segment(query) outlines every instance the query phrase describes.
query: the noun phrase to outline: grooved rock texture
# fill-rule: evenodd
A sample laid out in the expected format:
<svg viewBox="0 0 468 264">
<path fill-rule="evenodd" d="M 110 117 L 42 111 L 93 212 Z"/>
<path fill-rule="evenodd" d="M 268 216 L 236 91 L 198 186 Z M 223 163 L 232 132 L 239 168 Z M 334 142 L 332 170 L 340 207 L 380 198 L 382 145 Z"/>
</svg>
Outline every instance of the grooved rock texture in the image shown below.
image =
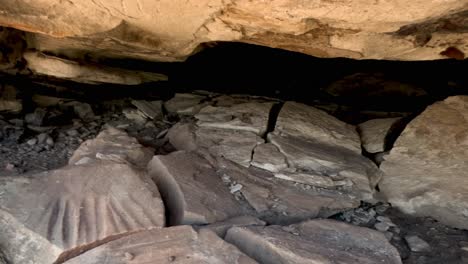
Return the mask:
<svg viewBox="0 0 468 264">
<path fill-rule="evenodd" d="M 63 264 L 101 264 L 105 263 L 120 264 L 143 264 L 150 263 L 165 264 L 176 263 L 197 264 L 201 263 L 212 264 L 224 263 L 241 264 L 255 264 L 257 262 L 247 256 L 236 248 L 236 247 L 225 242 L 214 233 L 208 230 L 200 230 L 198 233 L 189 226 L 178 226 L 167 228 L 141 232 L 127 236 L 100 246 L 66 262 Z"/>
<path fill-rule="evenodd" d="M 165 209 L 156 186 L 146 174 L 135 170 L 127 165 L 104 161 L 97 163 L 65 167 L 59 170 L 49 171 L 28 177 L 22 177 L 2 178 L 0 182 L 0 244 L 7 258 L 14 263 L 20 264 L 33 263 L 53 263 L 62 261 L 85 250 L 125 234 L 146 229 L 163 227 L 165 223 Z"/>
<path fill-rule="evenodd" d="M 454 96 L 430 106 L 421 114 L 409 123 L 395 143 L 393 148 L 380 167 L 385 174 L 379 186 L 382 192 L 392 204 L 407 213 L 415 215 L 432 217 L 448 225 L 468 229 L 468 186 L 465 184 L 468 176 L 468 96 Z"/>
<path fill-rule="evenodd" d="M 418 0 L 409 2 L 404 0 L 378 1 L 352 0 L 313 1 L 289 0 L 256 1 L 244 0 L 164 0 L 160 1 L 144 0 L 102 0 L 86 1 L 72 0 L 68 1 L 54 0 L 33 1 L 23 0 L 3 0 L 0 9 L 0 25 L 30 32 L 28 39 L 31 46 L 41 51 L 63 54 L 71 58 L 79 58 L 85 54 L 109 57 L 123 57 L 159 61 L 173 61 L 182 60 L 199 49 L 202 43 L 217 41 L 237 41 L 296 51 L 319 57 L 342 57 L 366 59 L 430 60 L 451 56 L 447 48 L 457 49 L 457 58 L 463 58 L 468 52 L 467 39 L 467 15 L 468 5 L 465 0 L 428 1 Z"/>
<path fill-rule="evenodd" d="M 258 227 L 254 226 L 246 227 L 234 227 L 228 230 L 226 240 L 235 245 L 249 256 L 261 263 L 278 264 L 286 263 L 299 264 L 353 263 L 373 264 L 377 263 L 394 264 L 402 264 L 397 250 L 390 244 L 382 233 L 363 227 L 358 227 L 344 223 L 331 220 L 311 220 L 304 222 L 284 227 L 276 226 Z"/>
</svg>

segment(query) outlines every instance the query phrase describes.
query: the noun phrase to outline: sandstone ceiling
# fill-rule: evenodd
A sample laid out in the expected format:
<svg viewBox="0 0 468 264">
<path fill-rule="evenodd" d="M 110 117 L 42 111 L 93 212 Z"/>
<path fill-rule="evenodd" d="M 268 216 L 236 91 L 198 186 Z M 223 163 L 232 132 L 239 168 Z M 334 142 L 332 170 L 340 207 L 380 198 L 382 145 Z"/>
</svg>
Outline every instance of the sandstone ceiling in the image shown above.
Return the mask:
<svg viewBox="0 0 468 264">
<path fill-rule="evenodd" d="M 0 25 L 26 31 L 28 46 L 37 50 L 67 57 L 93 56 L 117 58 L 133 58 L 154 61 L 181 61 L 202 48 L 206 42 L 231 41 L 248 43 L 295 51 L 319 57 L 342 57 L 362 59 L 415 60 L 430 60 L 450 57 L 462 60 L 468 52 L 468 0 L 324 0 L 158 0 L 93 0 L 89 1 L 75 0 L 0 0 Z"/>
</svg>

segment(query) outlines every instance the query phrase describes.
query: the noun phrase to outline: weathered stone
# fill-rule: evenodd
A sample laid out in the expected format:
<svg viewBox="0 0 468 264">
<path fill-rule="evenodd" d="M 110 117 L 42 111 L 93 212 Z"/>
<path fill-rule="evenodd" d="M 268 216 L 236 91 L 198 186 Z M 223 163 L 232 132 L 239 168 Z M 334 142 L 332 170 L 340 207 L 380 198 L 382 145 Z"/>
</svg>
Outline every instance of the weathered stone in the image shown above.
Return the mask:
<svg viewBox="0 0 468 264">
<path fill-rule="evenodd" d="M 96 138 L 85 141 L 74 153 L 69 162 L 70 165 L 78 163 L 83 164 L 80 160 L 84 158 L 89 162 L 99 162 L 99 160 L 107 160 L 119 163 L 126 163 L 144 169 L 154 154 L 151 150 L 140 145 L 136 139 L 130 137 L 124 132 L 114 128 L 110 127 L 98 134 Z"/>
<path fill-rule="evenodd" d="M 249 256 L 261 263 L 295 263 L 300 264 L 311 263 L 365 263 L 369 264 L 380 263 L 390 263 L 395 264 L 402 263 L 398 252 L 387 240 L 384 235 L 376 231 L 366 228 L 353 226 L 348 224 L 331 220 L 312 220 L 285 227 L 278 226 L 258 227 L 234 227 L 228 230 L 226 240 L 235 245 Z"/>
<path fill-rule="evenodd" d="M 202 95 L 191 94 L 185 93 L 176 93 L 174 97 L 164 103 L 165 109 L 170 113 L 175 113 L 185 115 L 193 115 L 199 112 L 201 108 L 207 105 L 200 103 L 207 97 Z"/>
<path fill-rule="evenodd" d="M 274 133 L 281 136 L 284 135 L 307 140 L 313 140 L 314 142 L 325 143 L 328 145 L 333 145 L 348 149 L 359 154 L 361 153 L 361 145 L 359 137 L 354 126 L 345 123 L 339 120 L 323 111 L 310 106 L 294 102 L 286 102 L 279 113 Z"/>
<path fill-rule="evenodd" d="M 279 148 L 286 158 L 291 169 L 298 169 L 302 175 L 297 175 L 297 179 L 301 178 L 305 181 L 306 174 L 311 175 L 310 184 L 314 181 L 313 176 L 333 177 L 334 180 L 347 180 L 351 186 L 348 188 L 353 194 L 358 196 L 364 200 L 373 200 L 373 187 L 381 179 L 381 173 L 375 165 L 369 160 L 361 155 L 354 152 L 354 151 L 331 144 L 331 145 L 325 143 L 317 142 L 312 138 L 306 140 L 295 137 L 285 136 L 277 136 L 276 133 L 269 134 L 269 141 Z"/>
<path fill-rule="evenodd" d="M 198 233 L 189 226 L 179 226 L 167 228 L 147 231 L 134 234 L 106 243 L 64 263 L 65 264 L 82 264 L 80 263 L 93 264 L 109 263 L 116 264 L 135 264 L 152 263 L 165 264 L 181 262 L 188 264 L 197 264 L 201 263 L 212 264 L 224 263 L 241 264 L 252 264 L 257 263 L 233 246 L 219 238 L 216 234 L 208 230 L 200 230 Z"/>
<path fill-rule="evenodd" d="M 155 120 L 162 119 L 163 115 L 162 108 L 162 101 L 154 101 L 136 100 L 132 100 L 132 104 L 138 108 L 142 113 L 150 119 Z"/>
<path fill-rule="evenodd" d="M 287 169 L 288 165 L 284 156 L 278 149 L 276 146 L 270 143 L 266 143 L 264 144 L 260 144 L 255 147 L 252 161 L 250 165 L 272 172 L 279 172 L 280 170 Z"/>
<path fill-rule="evenodd" d="M 360 135 L 363 148 L 368 152 L 373 153 L 382 152 L 388 149 L 387 142 L 387 137 L 392 128 L 401 118 L 386 118 L 384 119 L 373 119 L 365 122 L 358 125 L 358 130 Z"/>
<path fill-rule="evenodd" d="M 285 180 L 306 184 L 319 187 L 327 188 L 331 188 L 335 186 L 334 182 L 333 181 L 330 177 L 319 175 L 309 174 L 297 172 L 291 173 L 285 172 L 281 172 L 283 173 L 274 173 L 275 177 Z"/>
<path fill-rule="evenodd" d="M 255 217 L 251 216 L 238 216 L 240 217 L 235 217 L 222 222 L 219 222 L 204 226 L 199 229 L 208 229 L 212 231 L 218 235 L 219 237 L 224 238 L 228 230 L 232 227 L 258 226 L 265 226 L 266 224 L 267 223 Z"/>
<path fill-rule="evenodd" d="M 250 166 L 253 149 L 259 144 L 264 142 L 264 140 L 254 133 L 249 131 L 224 129 L 217 128 L 201 127 L 188 123 L 184 124 L 179 124 L 170 129 L 167 136 L 171 144 L 178 150 L 194 150 L 198 148 L 204 148 L 214 155 L 221 156 L 238 163 L 246 167 Z"/>
<path fill-rule="evenodd" d="M 328 217 L 337 213 L 348 210 L 359 206 L 360 202 L 359 198 L 337 190 L 317 189 L 306 186 L 299 186 L 289 181 L 285 181 L 277 178 L 265 171 L 252 168 L 246 168 L 228 160 L 219 157 L 216 162 L 218 167 L 217 171 L 218 177 L 222 178 L 228 185 L 234 183 L 242 185 L 242 189 L 239 192 L 243 201 L 245 200 L 255 211 L 258 217 L 271 223 L 284 224 L 317 217 Z"/>
<path fill-rule="evenodd" d="M 22 101 L 17 98 L 17 93 L 16 88 L 10 85 L 0 85 L 0 112 L 8 112 L 17 113 L 21 112 L 23 108 L 22 103 Z"/>
<path fill-rule="evenodd" d="M 379 185 L 382 192 L 391 204 L 406 213 L 421 216 L 430 216 L 448 225 L 461 228 L 468 228 L 468 186 L 466 182 L 468 175 L 467 153 L 468 139 L 468 96 L 455 96 L 429 106 L 425 111 L 409 123 L 395 143 L 393 148 L 380 167 L 386 174 Z"/>
<path fill-rule="evenodd" d="M 414 235 L 412 236 L 405 236 L 405 240 L 407 243 L 412 252 L 420 252 L 429 251 L 431 248 L 429 244 L 425 241 L 419 237 Z"/>
<path fill-rule="evenodd" d="M 2 178 L 0 184 L 0 243 L 5 254 L 12 263 L 24 264 L 41 263 L 58 263 L 76 255 L 85 250 L 126 234 L 150 228 L 164 227 L 165 223 L 164 207 L 156 186 L 146 174 L 139 172 L 124 164 L 105 162 L 75 166 L 68 166 L 58 170 L 49 171 L 28 177 L 16 177 Z"/>
<path fill-rule="evenodd" d="M 157 2 L 146 0 L 120 2 L 107 0 L 75 3 L 51 0 L 31 4 L 28 0 L 15 1 L 11 0 L 2 5 L 0 20 L 1 25 L 33 32 L 29 37 L 32 48 L 43 51 L 62 53 L 68 57 L 98 54 L 107 57 L 126 57 L 160 61 L 182 60 L 199 49 L 201 43 L 224 41 L 243 42 L 297 51 L 319 57 L 345 57 L 357 59 L 430 60 L 446 58 L 449 54 L 444 52 L 450 47 L 459 51 L 457 57 L 462 58 L 468 53 L 466 45 L 466 2 L 458 0 L 428 2 L 396 0 L 371 3 L 359 1 L 338 2 L 334 1 L 318 2 L 307 2 L 296 0 L 253 1 L 245 0 L 226 2 L 219 0 L 162 1 Z"/>
<path fill-rule="evenodd" d="M 178 151 L 165 156 L 155 156 L 148 165 L 148 169 L 150 174 L 160 189 L 169 211 L 169 222 L 171 225 L 190 224 L 206 224 L 224 220 L 232 217 L 241 215 L 246 212 L 224 184 L 221 179 L 216 173 L 216 168 L 211 165 L 208 160 L 196 153 L 192 152 Z"/>
<path fill-rule="evenodd" d="M 252 132 L 260 136 L 264 135 L 267 129 L 269 115 L 273 102 L 248 102 L 246 103 L 241 103 L 228 106 L 223 106 L 218 104 L 215 106 L 207 106 L 202 109 L 195 116 L 198 120 L 197 125 L 201 127 L 227 129 L 241 131 L 247 131 Z"/>
<path fill-rule="evenodd" d="M 101 66 L 83 65 L 73 61 L 51 56 L 36 52 L 28 52 L 24 54 L 29 69 L 38 74 L 47 75 L 72 80 L 77 82 L 90 83 L 108 83 L 128 85 L 137 85 L 145 82 L 154 81 L 160 81 L 167 80 L 167 77 L 161 74 L 154 73 L 140 72 Z"/>
</svg>

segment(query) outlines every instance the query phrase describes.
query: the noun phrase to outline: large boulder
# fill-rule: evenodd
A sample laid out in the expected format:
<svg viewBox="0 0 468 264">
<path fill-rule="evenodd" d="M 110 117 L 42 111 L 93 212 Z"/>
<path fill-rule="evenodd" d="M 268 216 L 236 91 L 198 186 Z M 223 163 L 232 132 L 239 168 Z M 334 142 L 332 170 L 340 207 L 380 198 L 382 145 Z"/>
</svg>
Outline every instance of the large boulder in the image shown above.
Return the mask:
<svg viewBox="0 0 468 264">
<path fill-rule="evenodd" d="M 274 225 L 265 227 L 252 226 L 246 227 L 234 227 L 228 230 L 226 237 L 227 241 L 234 244 L 251 257 L 261 263 L 278 264 L 283 263 L 300 264 L 353 263 L 372 264 L 376 263 L 395 264 L 402 264 L 401 260 L 397 250 L 390 244 L 382 233 L 367 228 L 354 226 L 332 220 L 312 220 L 284 227 Z"/>
<path fill-rule="evenodd" d="M 409 123 L 395 143 L 394 147 L 381 165 L 385 175 L 379 187 L 390 203 L 407 213 L 420 216 L 430 216 L 446 224 L 460 228 L 468 229 L 468 149 L 468 96 L 455 96 L 429 106 L 425 111 Z"/>
<path fill-rule="evenodd" d="M 93 1 L 72 1 L 48 0 L 32 2 L 28 0 L 5 0 L 0 7 L 0 25 L 30 32 L 30 46 L 41 51 L 64 54 L 68 57 L 95 56 L 136 58 L 156 61 L 171 61 L 182 60 L 197 50 L 201 43 L 217 41 L 232 41 L 250 43 L 301 52 L 319 57 L 342 57 L 366 59 L 433 60 L 455 55 L 462 59 L 468 52 L 466 26 L 466 2 L 458 0 L 436 1 L 410 1 L 400 0 L 368 2 L 364 1 L 317 1 L 287 0 L 260 1 L 240 0 L 233 1 L 211 0 L 163 0 L 113 1 L 109 0 Z M 448 47 L 458 52 L 444 52 Z"/>
<path fill-rule="evenodd" d="M 83 251 L 117 237 L 134 232 L 152 228 L 159 228 L 165 226 L 165 213 L 164 206 L 156 186 L 147 175 L 132 168 L 127 165 L 104 161 L 104 162 L 82 165 L 73 165 L 57 170 L 40 173 L 29 177 L 10 177 L 2 178 L 0 182 L 0 244 L 4 253 L 11 262 L 19 264 L 46 263 L 56 263 L 67 259 Z"/>
</svg>

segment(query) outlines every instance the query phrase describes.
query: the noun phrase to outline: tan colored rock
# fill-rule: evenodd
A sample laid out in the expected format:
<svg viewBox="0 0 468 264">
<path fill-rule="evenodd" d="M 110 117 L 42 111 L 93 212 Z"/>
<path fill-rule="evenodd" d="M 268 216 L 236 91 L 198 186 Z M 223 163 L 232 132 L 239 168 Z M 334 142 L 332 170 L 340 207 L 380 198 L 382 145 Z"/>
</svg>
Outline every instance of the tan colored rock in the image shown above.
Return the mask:
<svg viewBox="0 0 468 264">
<path fill-rule="evenodd" d="M 300 264 L 353 263 L 372 264 L 379 263 L 398 264 L 402 263 L 398 252 L 387 240 L 384 235 L 377 231 L 332 220 L 312 220 L 285 227 L 278 226 L 258 227 L 234 227 L 229 230 L 226 236 L 226 240 L 235 245 L 249 256 L 261 263 L 278 264 L 283 263 Z"/>
<path fill-rule="evenodd" d="M 146 82 L 167 80 L 167 77 L 161 74 L 132 71 L 122 69 L 112 68 L 95 65 L 83 65 L 76 62 L 35 52 L 28 52 L 23 55 L 27 62 L 27 67 L 35 73 L 43 75 L 47 75 L 79 82 L 95 84 L 93 83 L 107 83 L 129 85 L 137 85 Z"/>
<path fill-rule="evenodd" d="M 128 0 L 118 1 L 103 0 L 96 2 L 46 0 L 38 2 L 5 0 L 0 10 L 0 25 L 32 32 L 29 37 L 31 46 L 39 50 L 65 54 L 69 57 L 88 55 L 109 57 L 146 59 L 156 61 L 172 61 L 184 59 L 198 49 L 201 43 L 221 41 L 236 41 L 296 51 L 319 57 L 342 57 L 362 59 L 430 60 L 444 58 L 440 53 L 450 47 L 458 48 L 461 54 L 467 54 L 465 26 L 467 5 L 465 1 L 456 0 L 438 1 L 413 1 L 397 0 L 373 2 L 347 0 L 343 1 L 307 2 L 295 0 L 252 1 L 246 0 L 226 1 L 218 0 L 164 0 L 156 2 L 149 0 L 132 1 Z"/>
<path fill-rule="evenodd" d="M 360 135 L 363 148 L 370 153 L 384 152 L 383 151 L 387 150 L 387 137 L 391 130 L 395 125 L 402 118 L 385 118 L 383 119 L 372 119 L 358 125 L 358 130 Z"/>
<path fill-rule="evenodd" d="M 129 136 L 124 132 L 115 128 L 109 127 L 98 134 L 96 138 L 85 141 L 73 154 L 69 161 L 69 165 L 78 165 L 102 161 L 105 160 L 118 163 L 129 164 L 141 168 L 146 168 L 146 166 L 153 156 L 153 151 L 140 145 L 136 139 Z"/>
<path fill-rule="evenodd" d="M 134 234 L 115 240 L 86 252 L 85 253 L 66 262 L 63 264 L 100 264 L 104 263 L 121 264 L 137 264 L 152 263 L 165 264 L 176 263 L 197 264 L 201 263 L 212 264 L 224 263 L 241 264 L 252 264 L 257 263 L 237 249 L 236 247 L 225 242 L 212 232 L 208 230 L 202 230 L 197 233 L 189 226 L 179 226 L 167 228 L 141 232 Z"/>
<path fill-rule="evenodd" d="M 468 175 L 468 110 L 468 96 L 454 96 L 432 105 L 408 124 L 381 165 L 385 175 L 379 185 L 382 192 L 391 204 L 406 213 L 421 216 L 430 216 L 448 225 L 468 229 L 468 187 L 466 183 Z"/>
<path fill-rule="evenodd" d="M 191 152 L 178 151 L 165 156 L 155 156 L 148 165 L 148 169 L 151 176 L 158 186 L 169 210 L 169 222 L 171 225 L 192 224 L 204 224 L 218 222 L 236 216 L 243 215 L 246 211 L 230 192 L 221 179 L 216 173 L 216 169 L 208 160 L 196 153 Z"/>
<path fill-rule="evenodd" d="M 49 171 L 26 177 L 20 177 L 2 178 L 0 184 L 0 243 L 7 258 L 13 263 L 23 264 L 44 263 L 58 263 L 76 255 L 83 251 L 123 235 L 147 229 L 164 227 L 165 223 L 165 213 L 164 206 L 156 186 L 147 175 L 126 165 L 103 161 L 98 163 L 74 166 L 68 166 L 58 170 Z"/>
</svg>

